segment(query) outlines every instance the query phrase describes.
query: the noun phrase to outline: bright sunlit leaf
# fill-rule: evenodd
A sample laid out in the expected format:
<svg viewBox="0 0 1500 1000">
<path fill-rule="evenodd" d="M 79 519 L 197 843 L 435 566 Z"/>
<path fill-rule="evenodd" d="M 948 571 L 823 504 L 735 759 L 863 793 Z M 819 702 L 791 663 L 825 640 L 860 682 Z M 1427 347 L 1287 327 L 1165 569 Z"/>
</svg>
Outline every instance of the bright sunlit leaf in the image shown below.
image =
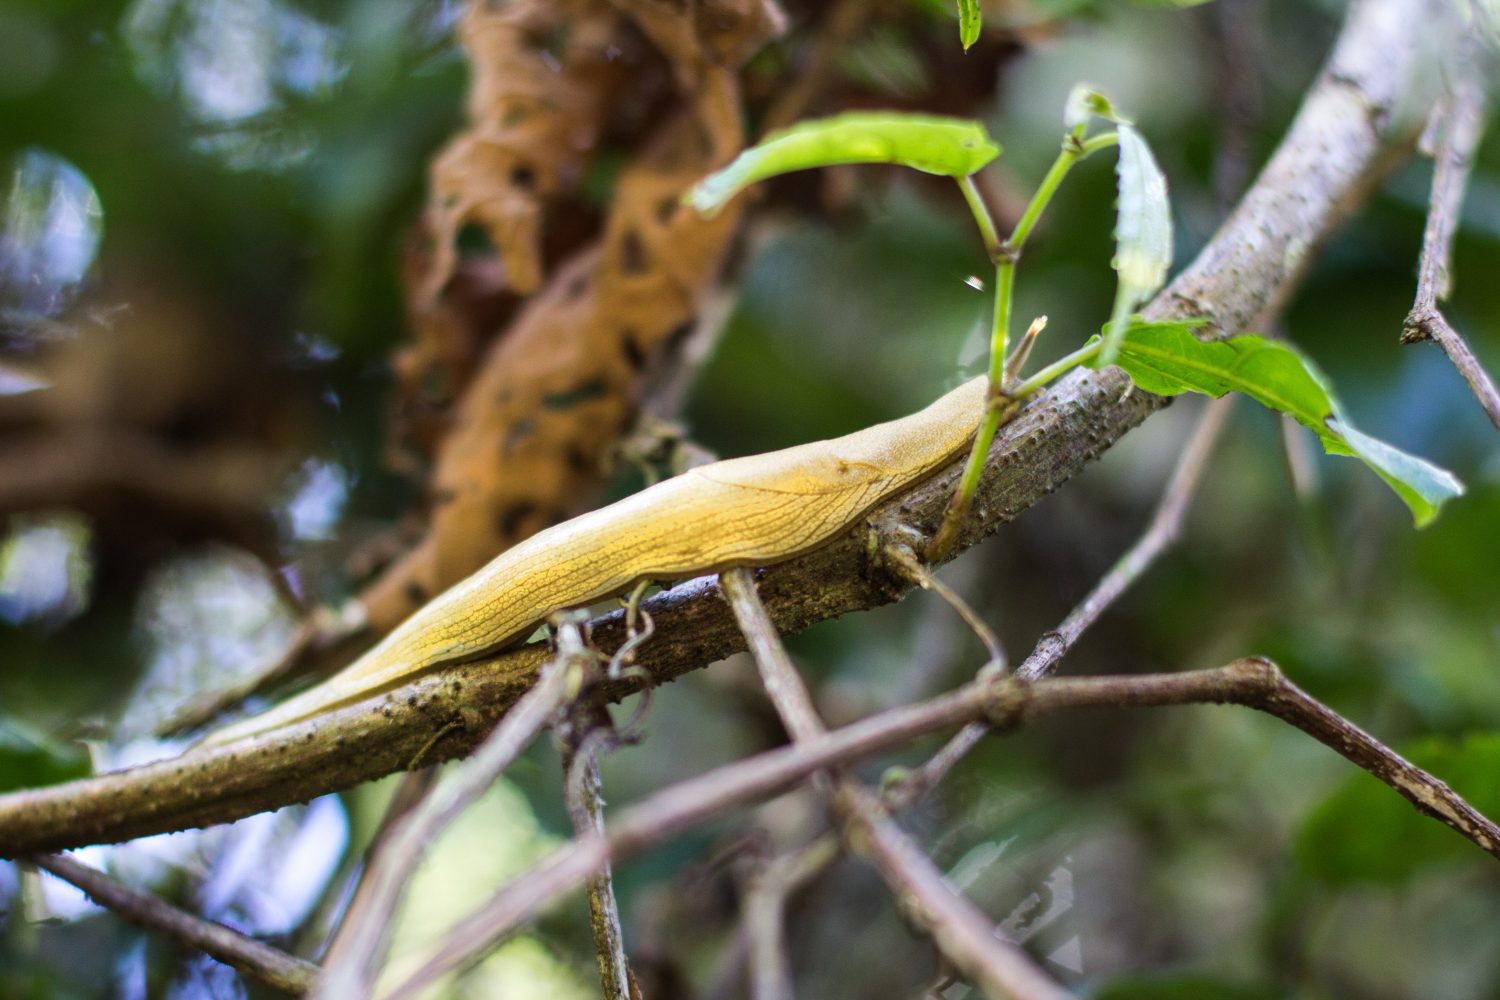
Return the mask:
<svg viewBox="0 0 1500 1000">
<path fill-rule="evenodd" d="M 965 119 L 893 112 L 852 112 L 821 119 L 809 120 L 770 135 L 744 152 L 725 168 L 701 180 L 684 199 L 702 214 L 713 214 L 744 188 L 762 180 L 798 170 L 842 164 L 881 163 L 902 165 L 928 173 L 959 178 L 973 174 L 998 156 L 1001 149 L 980 123 Z"/>
<path fill-rule="evenodd" d="M 982 13 L 979 0 L 957 0 L 961 42 L 965 52 L 977 41 L 982 27 Z"/>
<path fill-rule="evenodd" d="M 1356 457 L 1390 485 L 1411 510 L 1417 526 L 1424 526 L 1435 517 L 1444 502 L 1462 494 L 1464 487 L 1451 473 L 1356 430 L 1341 410 L 1328 382 L 1314 364 L 1288 345 L 1250 334 L 1209 343 L 1193 335 L 1192 324 L 1135 322 L 1122 336 L 1116 362 L 1140 388 L 1163 396 L 1193 391 L 1217 397 L 1236 390 L 1275 410 L 1286 414 L 1316 433 L 1328 454 Z M 1097 369 L 1106 366 L 1101 353 L 1089 365 Z"/>
</svg>

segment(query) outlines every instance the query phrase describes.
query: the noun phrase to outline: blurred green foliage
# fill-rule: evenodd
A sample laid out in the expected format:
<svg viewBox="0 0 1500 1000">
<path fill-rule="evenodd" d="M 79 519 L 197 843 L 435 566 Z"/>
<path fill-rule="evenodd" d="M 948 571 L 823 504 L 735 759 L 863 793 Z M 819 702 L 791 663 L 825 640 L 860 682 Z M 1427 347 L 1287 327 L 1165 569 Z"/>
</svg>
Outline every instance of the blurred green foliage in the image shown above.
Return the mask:
<svg viewBox="0 0 1500 1000">
<path fill-rule="evenodd" d="M 1373 777 L 1361 774 L 1352 776 L 1326 797 L 1307 817 L 1297 835 L 1296 858 L 1312 880 L 1340 887 L 1363 882 L 1386 883 L 1399 886 L 1421 870 L 1475 859 L 1476 847 L 1399 802 Z M 1428 739 L 1403 750 L 1409 761 L 1439 776 L 1473 806 L 1490 817 L 1500 812 L 1500 784 L 1494 779 L 1500 772 L 1500 733 L 1475 732 L 1460 740 Z"/>
<path fill-rule="evenodd" d="M 23 788 L 54 784 L 90 774 L 87 758 L 74 748 L 63 747 L 25 732 L 18 721 L 0 716 L 0 792 Z"/>
</svg>

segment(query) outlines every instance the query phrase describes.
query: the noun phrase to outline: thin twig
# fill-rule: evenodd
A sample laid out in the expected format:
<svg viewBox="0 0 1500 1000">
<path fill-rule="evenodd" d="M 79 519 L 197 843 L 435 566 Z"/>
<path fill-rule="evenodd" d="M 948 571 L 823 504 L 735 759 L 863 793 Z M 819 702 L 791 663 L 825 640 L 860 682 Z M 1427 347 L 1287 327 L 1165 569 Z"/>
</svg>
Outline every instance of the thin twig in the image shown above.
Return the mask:
<svg viewBox="0 0 1500 1000">
<path fill-rule="evenodd" d="M 872 791 L 852 781 L 840 784 L 840 804 L 855 819 L 852 824 L 859 838 L 855 848 L 868 856 L 897 895 L 910 920 L 930 932 L 939 953 L 991 998 L 1013 997 L 1022 1000 L 1065 1000 L 1071 995 L 1043 972 L 1021 947 L 1000 934 L 989 919 L 948 881 L 930 858 L 896 825 Z"/>
<path fill-rule="evenodd" d="M 1232 395 L 1208 403 L 1144 534 L 1116 563 L 1088 595 L 1053 632 L 1048 634 L 1016 672 L 1021 679 L 1036 680 L 1051 673 L 1064 653 L 1074 645 L 1083 632 L 1149 568 L 1159 555 L 1179 539 L 1186 512 L 1234 400 Z"/>
<path fill-rule="evenodd" d="M 744 568 L 734 568 L 720 573 L 720 585 L 759 669 L 768 696 L 792 739 L 799 742 L 823 735 L 827 730 L 814 705 L 810 693 L 787 653 L 778 633 L 757 592 L 752 571 Z"/>
<path fill-rule="evenodd" d="M 391 830 L 390 837 L 376 852 L 364 880 L 370 887 L 361 893 L 365 905 L 348 915 L 331 945 L 316 997 L 332 999 L 371 995 L 386 946 L 386 931 L 396 912 L 406 882 L 442 830 L 485 791 L 541 731 L 569 698 L 580 662 L 592 663 L 594 655 L 588 648 L 577 625 L 569 622 L 559 631 L 558 654 L 543 666 L 536 684 L 517 703 L 469 760 L 433 788 L 419 806 Z"/>
<path fill-rule="evenodd" d="M 1429 132 L 1436 135 L 1433 178 L 1418 275 L 1418 285 L 1414 305 L 1404 322 L 1401 340 L 1404 344 L 1431 339 L 1436 341 L 1450 358 L 1493 423 L 1500 430 L 1500 393 L 1463 337 L 1454 329 L 1437 305 L 1448 296 L 1451 283 L 1450 265 L 1452 246 L 1473 157 L 1483 130 L 1487 102 L 1481 76 L 1464 74 L 1453 82 L 1453 92 L 1435 108 Z"/>
<path fill-rule="evenodd" d="M 923 589 L 935 593 L 955 611 L 985 647 L 989 655 L 988 668 L 1003 671 L 1008 668 L 1007 657 L 1003 647 L 994 631 L 968 602 L 957 591 L 950 587 L 924 566 L 913 550 L 907 546 L 894 546 L 887 550 L 886 555 L 906 576 Z"/>
<path fill-rule="evenodd" d="M 1023 1000 L 1061 1000 L 1069 995 L 1041 971 L 1020 947 L 995 932 L 992 922 L 945 879 L 939 869 L 891 819 L 872 792 L 850 778 L 837 781 L 837 799 L 844 822 L 846 839 L 861 853 L 867 854 L 915 923 L 930 933 L 940 953 L 992 997 L 1013 997 Z M 813 702 L 756 590 L 751 572 L 736 568 L 721 574 L 721 585 L 759 667 L 768 694 L 794 740 L 801 744 L 827 734 Z"/>
<path fill-rule="evenodd" d="M 824 871 L 841 855 L 841 845 L 835 836 L 823 835 L 787 854 L 774 858 L 760 866 L 746 883 L 743 904 L 743 924 L 748 943 L 748 960 L 752 1000 L 791 1000 L 793 993 L 790 965 L 785 944 L 785 910 L 791 896 Z"/>
<path fill-rule="evenodd" d="M 348 853 L 323 894 L 312 917 L 305 922 L 300 937 L 317 942 L 317 947 L 306 949 L 309 954 L 326 954 L 332 941 L 351 914 L 359 912 L 368 905 L 364 899 L 373 883 L 362 877 L 375 851 L 386 839 L 390 831 L 416 808 L 426 796 L 439 776 L 440 768 L 430 766 L 404 773 L 387 803 L 365 851 L 360 855 Z"/>
<path fill-rule="evenodd" d="M 1020 339 L 1005 364 L 1002 386 L 1008 391 L 1014 388 L 1028 360 L 1041 332 L 1046 328 L 1048 318 L 1044 315 L 1035 318 Z"/>
<path fill-rule="evenodd" d="M 589 737 L 603 730 L 590 728 L 591 717 L 604 710 L 579 705 L 569 726 L 568 741 L 577 747 L 565 752 L 565 795 L 567 808 L 576 836 L 602 835 L 604 831 L 604 802 L 597 754 L 602 741 Z M 623 931 L 610 866 L 607 861 L 599 871 L 589 876 L 586 887 L 590 921 L 603 997 L 607 1000 L 633 1000 L 632 978 L 624 947 Z"/>
<path fill-rule="evenodd" d="M 1410 762 L 1348 720 L 1299 689 L 1267 660 L 1244 661 L 1265 672 L 1263 689 L 1250 688 L 1239 703 L 1276 716 L 1317 739 L 1398 792 L 1421 813 L 1443 823 L 1495 857 L 1500 858 L 1500 827 L 1464 800 L 1444 782 Z"/>
<path fill-rule="evenodd" d="M 65 855 L 40 855 L 28 859 L 31 864 L 78 888 L 97 903 L 140 927 L 159 932 L 193 947 L 255 979 L 282 991 L 299 996 L 307 992 L 318 973 L 318 966 L 224 926 L 179 909 L 152 895 L 132 888 L 106 874 Z"/>
<path fill-rule="evenodd" d="M 791 789 L 827 766 L 852 762 L 924 735 L 977 717 L 985 711 L 987 696 L 974 687 L 917 705 L 900 707 L 803 744 L 788 746 L 757 755 L 670 787 L 621 812 L 607 836 L 584 837 L 559 848 L 452 929 L 445 944 L 417 971 L 386 995 L 385 1000 L 410 1000 L 435 978 L 466 965 L 474 955 L 504 940 L 551 899 L 578 886 L 607 859 L 621 860 L 717 816 L 738 804 L 765 799 Z"/>
<path fill-rule="evenodd" d="M 1225 396 L 1208 404 L 1144 533 L 1054 631 L 1045 632 L 1016 674 L 1027 681 L 1046 677 L 1089 627 L 1179 538 L 1185 515 L 1235 397 Z M 937 784 L 985 736 L 987 725 L 976 722 L 965 726 L 920 768 L 909 772 L 898 785 L 887 791 L 887 803 L 895 808 L 908 805 Z"/>
<path fill-rule="evenodd" d="M 552 899 L 581 885 L 602 864 L 631 857 L 745 803 L 767 799 L 799 785 L 815 773 L 848 765 L 942 729 L 983 718 L 1005 730 L 1031 719 L 1067 710 L 1228 703 L 1256 708 L 1290 721 L 1363 768 L 1402 794 L 1422 813 L 1436 818 L 1500 860 L 1500 829 L 1439 780 L 1406 761 L 1287 682 L 1275 665 L 1263 658 L 1247 658 L 1219 668 L 1184 673 L 1048 679 L 1030 682 L 1011 676 L 978 683 L 918 704 L 893 709 L 808 740 L 758 754 L 665 789 L 620 812 L 607 835 L 583 837 L 560 847 L 454 927 L 441 948 L 418 971 L 385 996 L 384 1000 L 411 1000 L 435 978 L 463 966 L 516 931 Z"/>
</svg>

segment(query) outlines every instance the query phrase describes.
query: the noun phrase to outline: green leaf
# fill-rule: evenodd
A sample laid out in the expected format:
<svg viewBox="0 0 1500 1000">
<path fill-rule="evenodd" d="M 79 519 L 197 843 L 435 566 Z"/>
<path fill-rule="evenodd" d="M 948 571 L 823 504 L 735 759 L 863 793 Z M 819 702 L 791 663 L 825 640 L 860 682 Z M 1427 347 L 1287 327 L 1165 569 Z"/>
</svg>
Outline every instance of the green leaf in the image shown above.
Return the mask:
<svg viewBox="0 0 1500 1000">
<path fill-rule="evenodd" d="M 1112 264 L 1117 272 L 1117 292 L 1102 356 L 1105 364 L 1114 362 L 1131 312 L 1160 288 L 1165 281 L 1173 256 L 1172 220 L 1165 177 L 1139 132 L 1127 122 L 1118 121 L 1119 154 L 1117 162 L 1118 209 L 1115 233 L 1116 251 Z"/>
<path fill-rule="evenodd" d="M 70 751 L 54 744 L 26 730 L 14 721 L 0 715 L 0 792 L 50 785 L 85 776 L 91 772 L 88 757 L 79 749 Z"/>
<path fill-rule="evenodd" d="M 982 12 L 980 7 L 979 0 L 957 0 L 958 14 L 962 47 L 966 51 L 977 41 L 982 27 Z"/>
<path fill-rule="evenodd" d="M 850 112 L 826 118 L 806 121 L 767 136 L 763 141 L 741 153 L 732 163 L 699 182 L 686 194 L 685 201 L 703 214 L 713 214 L 744 188 L 761 180 L 799 170 L 839 164 L 886 163 L 903 165 L 928 173 L 960 178 L 973 174 L 998 156 L 1001 149 L 980 123 L 971 120 L 894 112 Z"/>
<path fill-rule="evenodd" d="M 1162 972 L 1126 973 L 1108 978 L 1094 987 L 1087 995 L 1090 1000 L 1277 1000 L 1286 994 L 1276 986 L 1240 982 L 1207 973 L 1166 971 Z"/>
<path fill-rule="evenodd" d="M 1251 334 L 1213 342 L 1201 341 L 1192 333 L 1193 323 L 1134 323 L 1123 336 L 1116 362 L 1140 388 L 1163 396 L 1192 391 L 1218 397 L 1229 391 L 1239 391 L 1268 407 L 1288 415 L 1316 433 L 1328 453 L 1358 458 L 1384 479 L 1410 508 L 1417 526 L 1429 524 L 1444 502 L 1463 493 L 1463 485 L 1450 473 L 1354 429 L 1317 366 L 1288 345 Z M 1105 367 L 1102 352 L 1087 364 L 1095 369 Z"/>
<path fill-rule="evenodd" d="M 1349 450 L 1343 452 L 1335 451 L 1325 439 L 1325 450 L 1332 454 L 1342 453 L 1358 458 L 1379 475 L 1402 499 L 1412 511 L 1419 527 L 1431 522 L 1443 502 L 1464 493 L 1464 485 L 1449 472 L 1357 430 L 1339 413 L 1336 401 L 1333 416 L 1326 421 L 1328 429 L 1335 440 L 1342 440 Z"/>
<path fill-rule="evenodd" d="M 1374 777 L 1363 773 L 1352 775 L 1308 814 L 1297 831 L 1295 853 L 1302 871 L 1321 881 L 1341 885 L 1360 883 L 1401 883 L 1426 866 L 1488 859 L 1476 846 L 1440 823 L 1416 812 L 1410 803 Z M 1404 749 L 1407 759 L 1445 781 L 1479 811 L 1491 817 L 1500 815 L 1500 784 L 1494 777 L 1500 770 L 1500 733 L 1478 733 L 1458 741 L 1431 738 Z"/>
</svg>

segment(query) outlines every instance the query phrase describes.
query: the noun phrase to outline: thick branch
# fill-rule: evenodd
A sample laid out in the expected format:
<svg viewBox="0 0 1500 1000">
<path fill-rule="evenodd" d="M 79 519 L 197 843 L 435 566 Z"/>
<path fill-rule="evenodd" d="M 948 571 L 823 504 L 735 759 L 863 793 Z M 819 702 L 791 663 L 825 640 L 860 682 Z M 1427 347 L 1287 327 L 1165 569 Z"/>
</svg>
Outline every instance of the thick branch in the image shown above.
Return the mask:
<svg viewBox="0 0 1500 1000">
<path fill-rule="evenodd" d="M 422 676 L 386 694 L 253 743 L 183 756 L 112 775 L 0 797 L 0 857 L 114 840 L 231 820 L 350 786 L 407 767 L 420 751 L 428 761 L 466 753 L 530 685 L 546 650 L 533 646 Z M 1410 41 L 1425 24 L 1426 0 L 1362 0 L 1353 6 L 1338 45 L 1277 152 L 1234 214 L 1196 260 L 1146 311 L 1154 318 L 1204 316 L 1224 332 L 1237 331 L 1288 290 L 1307 257 L 1365 190 L 1367 178 L 1379 165 L 1388 107 L 1407 82 L 1416 57 Z M 996 438 L 959 549 L 972 545 L 1055 489 L 1165 402 L 1130 387 L 1121 371 L 1075 372 L 1026 407 Z M 768 569 L 760 589 L 779 631 L 791 634 L 823 619 L 895 601 L 907 588 L 870 565 L 868 531 L 856 530 L 815 552 Z M 658 596 L 645 605 L 657 622 L 657 636 L 641 650 L 639 663 L 663 682 L 744 648 L 742 639 L 710 582 L 698 581 Z M 959 471 L 950 469 L 871 513 L 868 523 L 881 542 L 898 543 L 901 523 L 932 530 Z M 609 649 L 622 640 L 622 616 L 615 614 L 593 631 L 600 644 Z M 454 727 L 434 744 L 431 734 Z"/>
</svg>

